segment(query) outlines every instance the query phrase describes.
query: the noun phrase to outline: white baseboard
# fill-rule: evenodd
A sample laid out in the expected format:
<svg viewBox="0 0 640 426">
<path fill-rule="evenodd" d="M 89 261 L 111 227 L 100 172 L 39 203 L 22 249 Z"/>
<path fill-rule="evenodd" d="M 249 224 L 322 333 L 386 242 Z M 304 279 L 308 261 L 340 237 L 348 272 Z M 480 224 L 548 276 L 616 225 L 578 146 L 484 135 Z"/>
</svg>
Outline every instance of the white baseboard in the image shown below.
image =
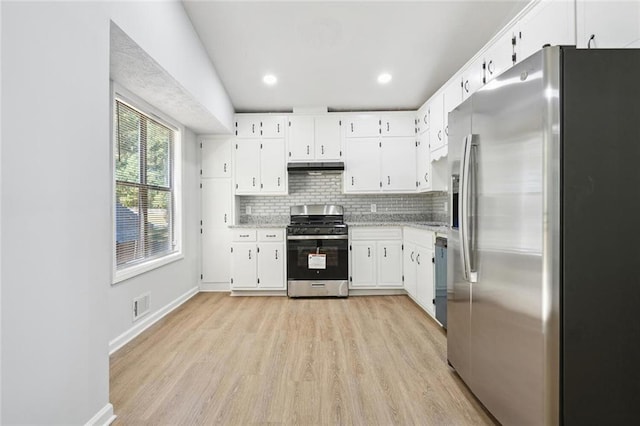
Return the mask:
<svg viewBox="0 0 640 426">
<path fill-rule="evenodd" d="M 408 293 L 403 289 L 349 289 L 349 296 L 376 296 L 397 295 L 405 295 Z"/>
<path fill-rule="evenodd" d="M 181 305 L 199 292 L 199 287 L 194 287 L 157 311 L 143 318 L 128 330 L 109 342 L 109 356 L 129 342 L 166 315 Z"/>
<path fill-rule="evenodd" d="M 111 403 L 108 403 L 85 424 L 85 426 L 107 426 L 111 424 L 118 416 L 114 415 L 113 406 Z"/>
<path fill-rule="evenodd" d="M 287 290 L 235 290 L 231 292 L 231 296 L 287 296 Z"/>
<path fill-rule="evenodd" d="M 200 284 L 200 291 L 205 292 L 229 292 L 230 290 L 230 284 L 228 283 L 213 283 L 203 282 L 201 283 Z"/>
</svg>

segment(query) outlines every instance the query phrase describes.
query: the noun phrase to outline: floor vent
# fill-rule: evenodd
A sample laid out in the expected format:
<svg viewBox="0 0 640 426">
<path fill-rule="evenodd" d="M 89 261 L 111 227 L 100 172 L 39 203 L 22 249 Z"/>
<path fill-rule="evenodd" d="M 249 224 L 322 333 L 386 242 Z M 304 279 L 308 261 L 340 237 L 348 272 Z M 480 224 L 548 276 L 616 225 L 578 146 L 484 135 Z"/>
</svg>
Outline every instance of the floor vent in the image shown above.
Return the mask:
<svg viewBox="0 0 640 426">
<path fill-rule="evenodd" d="M 150 293 L 146 293 L 133 299 L 133 319 L 134 321 L 145 315 L 149 313 L 150 307 Z"/>
</svg>

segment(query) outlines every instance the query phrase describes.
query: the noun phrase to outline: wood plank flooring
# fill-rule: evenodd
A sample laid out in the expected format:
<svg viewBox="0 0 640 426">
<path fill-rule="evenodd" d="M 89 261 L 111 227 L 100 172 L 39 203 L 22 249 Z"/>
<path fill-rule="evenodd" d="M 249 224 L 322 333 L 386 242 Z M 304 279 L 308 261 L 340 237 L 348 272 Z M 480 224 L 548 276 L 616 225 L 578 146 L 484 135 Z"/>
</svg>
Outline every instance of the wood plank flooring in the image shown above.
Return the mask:
<svg viewBox="0 0 640 426">
<path fill-rule="evenodd" d="M 236 425 L 263 424 L 430 425 L 491 425 L 495 423 L 446 363 L 446 336 L 442 329 L 406 296 L 351 297 L 347 299 L 289 299 L 285 297 L 234 297 L 221 293 L 200 293 L 113 355 L 110 362 L 110 399 L 118 416 L 115 425 L 206 425 L 213 424 Z"/>
</svg>

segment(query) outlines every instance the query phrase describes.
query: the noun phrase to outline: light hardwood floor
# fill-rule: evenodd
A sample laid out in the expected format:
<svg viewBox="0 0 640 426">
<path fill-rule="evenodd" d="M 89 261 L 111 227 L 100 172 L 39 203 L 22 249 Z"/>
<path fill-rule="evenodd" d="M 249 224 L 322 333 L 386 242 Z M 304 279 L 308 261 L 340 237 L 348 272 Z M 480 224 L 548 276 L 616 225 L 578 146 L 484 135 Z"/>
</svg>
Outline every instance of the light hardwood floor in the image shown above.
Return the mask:
<svg viewBox="0 0 640 426">
<path fill-rule="evenodd" d="M 347 299 L 289 299 L 285 297 L 234 297 L 220 293 L 200 293 L 113 355 L 110 361 L 110 399 L 118 416 L 115 425 L 164 424 L 180 425 L 315 424 L 397 425 L 490 425 L 495 424 L 446 363 L 446 336 L 442 329 L 406 296 L 351 297 Z"/>
</svg>

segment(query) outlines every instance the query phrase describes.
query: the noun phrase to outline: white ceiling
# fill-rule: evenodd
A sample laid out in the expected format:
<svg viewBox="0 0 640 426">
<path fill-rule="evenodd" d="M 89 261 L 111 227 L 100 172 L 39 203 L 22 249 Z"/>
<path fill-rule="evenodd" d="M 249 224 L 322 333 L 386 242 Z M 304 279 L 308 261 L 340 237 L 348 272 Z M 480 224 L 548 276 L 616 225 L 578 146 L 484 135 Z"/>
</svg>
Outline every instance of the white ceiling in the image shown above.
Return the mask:
<svg viewBox="0 0 640 426">
<path fill-rule="evenodd" d="M 529 2 L 527 0 L 477 1 L 374 1 L 361 2 L 345 1 L 334 2 L 316 1 L 205 1 L 183 0 L 184 6 L 238 112 L 287 111 L 303 107 L 328 107 L 330 111 L 417 109 Z M 382 86 L 375 81 L 380 72 L 390 72 L 394 77 L 389 84 Z M 268 87 L 261 81 L 265 73 L 274 73 L 278 79 L 276 86 Z"/>
</svg>

